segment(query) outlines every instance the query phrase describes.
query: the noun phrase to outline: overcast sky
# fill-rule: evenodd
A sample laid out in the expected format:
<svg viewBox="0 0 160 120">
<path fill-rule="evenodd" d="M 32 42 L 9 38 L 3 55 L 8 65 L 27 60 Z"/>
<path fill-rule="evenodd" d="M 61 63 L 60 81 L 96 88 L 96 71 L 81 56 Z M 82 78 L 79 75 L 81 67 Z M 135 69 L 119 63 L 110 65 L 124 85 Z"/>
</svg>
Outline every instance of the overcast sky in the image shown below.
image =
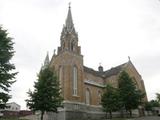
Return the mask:
<svg viewBox="0 0 160 120">
<path fill-rule="evenodd" d="M 154 99 L 156 91 L 160 93 L 160 0 L 69 0 L 0 0 L 0 23 L 4 29 L 8 29 L 9 35 L 15 43 L 14 48 L 16 52 L 12 60 L 14 63 L 19 74 L 17 76 L 17 82 L 12 85 L 12 98 L 9 102 L 15 102 L 21 105 L 22 109 L 26 109 L 26 104 L 24 100 L 28 98 L 26 93 L 30 88 L 33 89 L 33 82 L 37 79 L 37 75 L 48 51 L 51 59 L 54 50 L 60 45 L 60 34 L 68 12 L 68 3 L 71 2 L 72 15 L 75 28 L 79 36 L 79 45 L 81 45 L 82 53 L 84 56 L 84 65 L 94 68 L 96 71 L 100 62 L 106 70 L 128 61 L 128 56 L 130 56 L 132 62 L 142 76 L 145 83 L 147 93 L 149 100 Z"/>
</svg>

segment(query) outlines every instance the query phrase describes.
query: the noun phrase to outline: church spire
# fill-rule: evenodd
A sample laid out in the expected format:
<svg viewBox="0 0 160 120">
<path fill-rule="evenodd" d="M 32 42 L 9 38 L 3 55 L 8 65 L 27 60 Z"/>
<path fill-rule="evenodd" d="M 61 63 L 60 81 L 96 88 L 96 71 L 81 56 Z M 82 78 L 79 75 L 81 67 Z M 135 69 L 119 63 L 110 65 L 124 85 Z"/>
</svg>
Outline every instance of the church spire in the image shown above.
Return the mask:
<svg viewBox="0 0 160 120">
<path fill-rule="evenodd" d="M 45 67 L 49 65 L 50 61 L 49 60 L 49 56 L 48 51 L 45 59 L 44 64 Z"/>
<path fill-rule="evenodd" d="M 68 13 L 65 25 L 67 29 L 68 32 L 72 32 L 74 28 L 74 26 L 72 18 L 71 7 L 69 2 L 69 6 Z"/>
<path fill-rule="evenodd" d="M 47 68 L 47 66 L 48 68 L 50 63 L 49 59 L 49 55 L 47 51 L 46 59 L 45 57 L 44 64 L 42 64 L 41 70 L 43 70 Z"/>
<path fill-rule="evenodd" d="M 69 51 L 73 53 L 79 54 L 81 53 L 80 48 L 80 46 L 78 46 L 78 34 L 75 30 L 72 18 L 71 7 L 70 8 L 70 4 L 69 2 L 68 15 L 67 13 L 67 18 L 65 22 L 65 25 L 64 25 L 62 30 L 60 39 L 61 45 L 58 49 L 58 56 L 59 54 L 59 53 L 65 51 Z"/>
</svg>

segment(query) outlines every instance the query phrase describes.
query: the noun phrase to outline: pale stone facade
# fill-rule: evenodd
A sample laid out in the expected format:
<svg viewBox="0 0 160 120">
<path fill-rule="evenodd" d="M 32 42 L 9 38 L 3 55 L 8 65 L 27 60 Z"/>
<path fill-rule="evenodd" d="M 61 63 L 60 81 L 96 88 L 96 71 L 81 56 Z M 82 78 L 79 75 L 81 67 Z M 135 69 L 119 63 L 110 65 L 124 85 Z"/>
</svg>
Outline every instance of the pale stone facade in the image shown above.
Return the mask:
<svg viewBox="0 0 160 120">
<path fill-rule="evenodd" d="M 135 83 L 137 84 L 137 88 L 138 88 L 144 92 L 145 92 L 145 88 L 144 83 L 140 74 L 139 74 L 134 66 L 130 60 L 127 62 L 123 64 L 105 71 L 103 71 L 103 67 L 99 65 L 99 70 L 97 71 L 87 67 L 83 65 L 83 56 L 81 53 L 81 48 L 78 44 L 78 35 L 76 31 L 75 30 L 72 18 L 71 12 L 71 8 L 69 6 L 68 14 L 65 25 L 63 27 L 60 39 L 60 47 L 58 47 L 57 55 L 55 52 L 50 62 L 47 54 L 45 64 L 49 63 L 50 68 L 56 71 L 62 90 L 62 95 L 64 98 L 64 109 L 60 110 L 61 115 L 59 115 L 58 119 L 64 119 L 68 120 L 86 118 L 101 118 L 105 115 L 102 111 L 100 103 L 104 88 L 106 84 L 111 83 L 114 87 L 118 87 L 118 77 L 120 73 L 122 70 L 126 70 L 129 74 L 130 76 L 134 78 Z M 147 101 L 147 97 L 145 97 L 144 101 Z"/>
</svg>

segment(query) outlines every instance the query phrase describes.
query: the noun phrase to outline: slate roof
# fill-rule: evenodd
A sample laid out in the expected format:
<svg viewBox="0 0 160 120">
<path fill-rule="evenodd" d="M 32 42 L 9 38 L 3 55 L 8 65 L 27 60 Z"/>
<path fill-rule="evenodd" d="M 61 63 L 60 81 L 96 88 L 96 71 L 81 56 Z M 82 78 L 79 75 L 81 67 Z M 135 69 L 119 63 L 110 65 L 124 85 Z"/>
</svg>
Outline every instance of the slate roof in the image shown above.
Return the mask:
<svg viewBox="0 0 160 120">
<path fill-rule="evenodd" d="M 123 63 L 125 64 L 122 64 L 118 66 L 112 68 L 108 70 L 104 71 L 105 77 L 109 77 L 115 75 L 117 75 L 123 68 L 127 63 Z"/>
<path fill-rule="evenodd" d="M 84 66 L 83 67 L 85 72 L 90 73 L 97 76 L 102 77 L 102 74 L 104 74 L 100 72 L 88 67 Z"/>
<path fill-rule="evenodd" d="M 84 67 L 84 71 L 88 73 L 90 73 L 97 76 L 104 78 L 109 77 L 115 75 L 117 75 L 123 68 L 128 62 L 123 64 L 122 64 L 118 66 L 112 68 L 103 72 L 100 72 L 95 70 L 91 68 L 89 68 L 85 66 Z"/>
</svg>

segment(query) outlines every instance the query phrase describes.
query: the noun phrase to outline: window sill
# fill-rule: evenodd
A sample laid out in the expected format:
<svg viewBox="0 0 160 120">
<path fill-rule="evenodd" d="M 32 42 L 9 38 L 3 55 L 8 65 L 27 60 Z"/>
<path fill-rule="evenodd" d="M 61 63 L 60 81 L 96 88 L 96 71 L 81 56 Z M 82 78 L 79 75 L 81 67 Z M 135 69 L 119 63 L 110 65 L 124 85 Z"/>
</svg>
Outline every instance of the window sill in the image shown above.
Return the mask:
<svg viewBox="0 0 160 120">
<path fill-rule="evenodd" d="M 81 96 L 75 95 L 71 95 L 74 97 L 79 97 Z"/>
</svg>

